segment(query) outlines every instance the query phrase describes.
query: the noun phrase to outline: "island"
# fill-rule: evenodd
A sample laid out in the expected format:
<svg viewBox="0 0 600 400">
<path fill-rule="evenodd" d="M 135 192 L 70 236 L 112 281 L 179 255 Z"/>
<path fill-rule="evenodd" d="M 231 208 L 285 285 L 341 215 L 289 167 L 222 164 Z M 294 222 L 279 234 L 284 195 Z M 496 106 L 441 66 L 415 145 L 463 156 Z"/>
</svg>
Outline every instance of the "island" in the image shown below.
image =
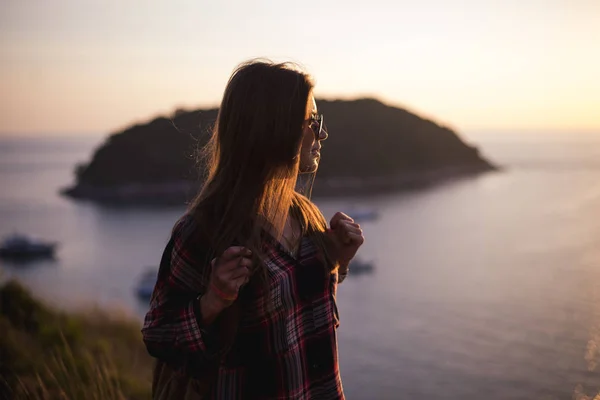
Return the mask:
<svg viewBox="0 0 600 400">
<path fill-rule="evenodd" d="M 370 98 L 352 100 L 318 100 L 319 112 L 323 113 L 329 137 L 323 144 L 321 163 L 313 191 L 314 197 L 361 196 L 377 193 L 418 188 L 455 178 L 469 176 L 499 169 L 481 155 L 478 148 L 465 142 L 452 130 L 401 108 L 391 106 Z M 134 125 L 112 135 L 95 151 L 91 160 L 76 167 L 76 180 L 74 186 L 63 189 L 62 193 L 73 198 L 105 203 L 130 204 L 184 204 L 192 198 L 202 183 L 204 172 L 198 157 L 199 151 L 207 143 L 219 109 L 189 110 L 178 109 L 172 116 L 156 118 L 147 123 Z"/>
</svg>

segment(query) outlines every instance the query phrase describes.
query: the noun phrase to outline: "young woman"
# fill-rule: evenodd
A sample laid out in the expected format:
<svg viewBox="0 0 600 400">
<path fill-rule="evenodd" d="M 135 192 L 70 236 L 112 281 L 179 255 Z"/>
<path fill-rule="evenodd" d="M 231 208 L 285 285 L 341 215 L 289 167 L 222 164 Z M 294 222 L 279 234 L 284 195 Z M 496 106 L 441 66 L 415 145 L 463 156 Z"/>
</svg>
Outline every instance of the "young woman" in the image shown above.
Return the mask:
<svg viewBox="0 0 600 400">
<path fill-rule="evenodd" d="M 321 212 L 308 198 L 296 190 L 298 178 L 317 172 L 322 143 L 328 136 L 313 96 L 311 78 L 290 65 L 259 61 L 242 64 L 230 78 L 223 97 L 212 138 L 206 149 L 208 177 L 186 214 L 176 224 L 164 253 L 157 282 L 142 332 L 149 353 L 158 359 L 153 386 L 154 398 L 273 399 L 344 399 L 338 364 L 336 332 L 338 315 L 335 299 L 337 285 L 346 276 L 349 264 L 364 240 L 360 226 L 343 213 L 337 213 L 328 225 Z"/>
</svg>

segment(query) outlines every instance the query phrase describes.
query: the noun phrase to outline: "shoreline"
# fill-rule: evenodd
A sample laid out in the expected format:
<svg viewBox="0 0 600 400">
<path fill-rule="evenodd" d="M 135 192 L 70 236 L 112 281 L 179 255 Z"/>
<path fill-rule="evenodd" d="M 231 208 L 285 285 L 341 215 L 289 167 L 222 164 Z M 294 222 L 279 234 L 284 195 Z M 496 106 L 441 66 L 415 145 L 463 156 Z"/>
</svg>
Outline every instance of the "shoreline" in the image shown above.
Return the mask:
<svg viewBox="0 0 600 400">
<path fill-rule="evenodd" d="M 500 171 L 500 168 L 486 164 L 474 164 L 445 167 L 422 171 L 416 171 L 389 176 L 371 177 L 321 177 L 317 176 L 313 190 L 313 198 L 336 198 L 342 196 L 360 196 L 407 191 L 431 186 L 456 179 L 463 179 L 476 176 L 488 172 Z M 144 205 L 165 206 L 186 205 L 193 197 L 201 185 L 198 181 L 180 180 L 180 181 L 157 183 L 132 183 L 116 186 L 104 187 L 92 186 L 78 183 L 71 187 L 61 189 L 59 194 L 78 201 L 88 201 L 96 203 L 126 206 Z"/>
</svg>

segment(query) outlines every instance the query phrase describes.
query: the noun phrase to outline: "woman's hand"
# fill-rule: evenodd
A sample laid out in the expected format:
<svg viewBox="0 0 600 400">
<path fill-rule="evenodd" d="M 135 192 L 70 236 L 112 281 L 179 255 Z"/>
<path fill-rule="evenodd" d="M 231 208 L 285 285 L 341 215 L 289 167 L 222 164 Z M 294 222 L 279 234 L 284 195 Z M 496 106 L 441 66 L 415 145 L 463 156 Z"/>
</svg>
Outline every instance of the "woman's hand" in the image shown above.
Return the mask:
<svg viewBox="0 0 600 400">
<path fill-rule="evenodd" d="M 330 221 L 330 228 L 327 233 L 334 243 L 333 255 L 335 259 L 340 265 L 342 267 L 347 267 L 349 263 L 354 257 L 360 247 L 364 242 L 364 236 L 359 224 L 355 223 L 353 219 L 347 215 L 341 212 L 337 212 Z"/>
<path fill-rule="evenodd" d="M 237 246 L 231 246 L 221 256 L 212 260 L 211 265 L 212 270 L 207 291 L 204 296 L 209 300 L 213 308 L 222 309 L 231 305 L 237 297 L 240 287 L 248 282 L 252 265 L 252 253 L 248 248 Z"/>
</svg>

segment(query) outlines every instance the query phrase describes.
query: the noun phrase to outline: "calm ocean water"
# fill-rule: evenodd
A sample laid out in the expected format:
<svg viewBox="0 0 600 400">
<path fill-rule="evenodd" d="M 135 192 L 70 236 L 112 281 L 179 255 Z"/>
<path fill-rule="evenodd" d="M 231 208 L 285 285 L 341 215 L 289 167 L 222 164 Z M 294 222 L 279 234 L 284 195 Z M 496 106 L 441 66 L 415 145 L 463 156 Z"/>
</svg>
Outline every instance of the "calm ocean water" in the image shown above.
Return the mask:
<svg viewBox="0 0 600 400">
<path fill-rule="evenodd" d="M 426 190 L 367 198 L 318 202 L 326 216 L 355 207 L 374 207 L 383 217 L 363 225 L 367 241 L 360 255 L 376 263 L 375 274 L 350 277 L 339 288 L 341 372 L 348 399 L 599 399 L 600 391 L 600 136 L 564 136 L 474 135 L 470 137 L 490 159 L 506 167 L 506 171 L 448 183 Z M 0 140 L 0 237 L 15 231 L 61 242 L 57 260 L 22 266 L 0 261 L 2 277 L 17 277 L 38 295 L 64 308 L 94 304 L 125 309 L 141 319 L 146 305 L 135 298 L 133 288 L 142 270 L 157 264 L 171 228 L 183 209 L 120 209 L 73 202 L 58 195 L 57 190 L 71 182 L 74 163 L 86 160 L 101 138 L 68 140 Z"/>
</svg>

